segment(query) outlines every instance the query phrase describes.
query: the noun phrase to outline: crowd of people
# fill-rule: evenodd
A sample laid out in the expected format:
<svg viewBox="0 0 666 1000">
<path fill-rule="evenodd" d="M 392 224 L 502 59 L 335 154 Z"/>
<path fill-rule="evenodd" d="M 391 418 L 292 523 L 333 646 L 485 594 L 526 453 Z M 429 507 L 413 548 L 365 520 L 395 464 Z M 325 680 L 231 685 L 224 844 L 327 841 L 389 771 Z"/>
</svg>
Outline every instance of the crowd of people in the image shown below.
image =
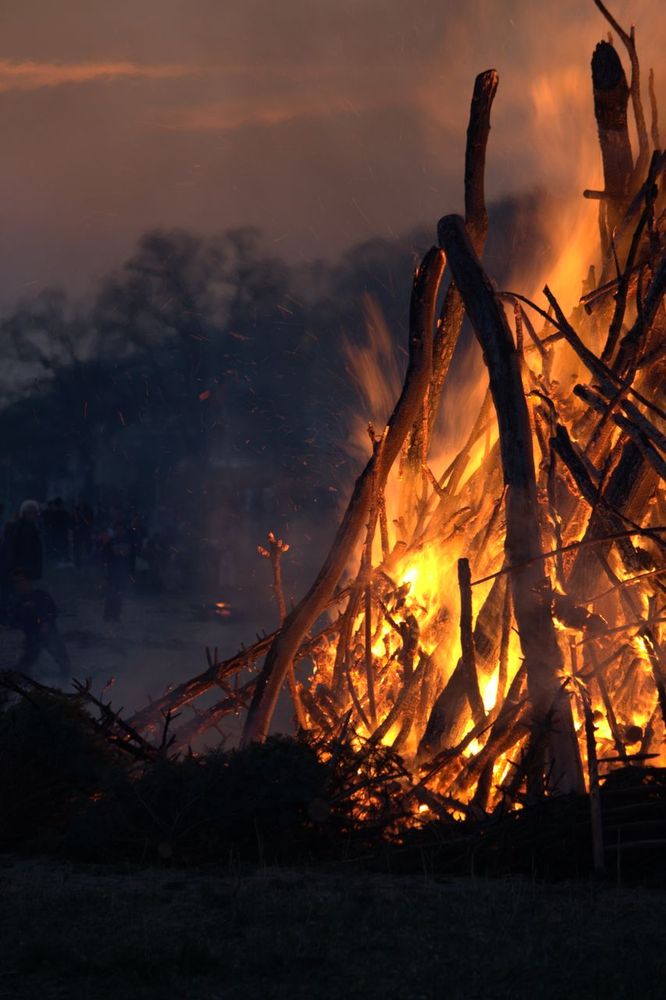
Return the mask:
<svg viewBox="0 0 666 1000">
<path fill-rule="evenodd" d="M 4 520 L 4 510 L 0 510 L 0 623 L 6 628 L 20 629 L 24 636 L 23 651 L 16 665 L 17 670 L 30 674 L 44 650 L 52 657 L 64 678 L 70 676 L 70 662 L 66 647 L 58 628 L 58 611 L 55 601 L 42 583 L 46 570 L 81 569 L 87 567 L 100 567 L 104 577 L 103 619 L 111 624 L 120 622 L 126 593 L 136 580 L 138 559 L 143 560 L 146 579 L 158 588 L 173 545 L 168 520 L 162 511 L 156 512 L 150 535 L 139 513 L 118 508 L 93 507 L 84 501 L 70 507 L 58 496 L 42 506 L 35 500 L 24 500 L 14 518 Z"/>
</svg>

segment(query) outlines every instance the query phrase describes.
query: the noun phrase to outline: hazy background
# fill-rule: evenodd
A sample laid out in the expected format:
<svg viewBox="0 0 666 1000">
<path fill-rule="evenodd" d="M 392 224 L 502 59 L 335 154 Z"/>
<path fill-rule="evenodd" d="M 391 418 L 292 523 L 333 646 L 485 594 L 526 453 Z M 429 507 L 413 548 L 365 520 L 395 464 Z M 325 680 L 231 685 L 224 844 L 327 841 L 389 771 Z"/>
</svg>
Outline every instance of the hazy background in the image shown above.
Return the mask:
<svg viewBox="0 0 666 1000">
<path fill-rule="evenodd" d="M 230 651 L 261 627 L 275 625 L 267 565 L 255 552 L 270 528 L 292 543 L 285 565 L 287 596 L 297 600 L 320 565 L 363 457 L 350 444 L 360 420 L 382 419 L 359 394 L 353 352 L 367 341 L 368 316 L 385 328 L 396 359 L 384 365 L 398 382 L 404 365 L 409 292 L 415 263 L 434 240 L 439 216 L 462 208 L 465 131 L 474 76 L 490 66 L 500 71 L 486 168 L 491 224 L 485 263 L 495 281 L 537 293 L 546 272 L 565 306 L 574 301 L 587 267 L 597 208 L 580 191 L 601 184 L 589 71 L 592 49 L 609 30 L 591 0 L 282 0 L 62 0 L 24 0 L 0 6 L 0 501 L 7 521 L 28 495 L 43 504 L 59 495 L 70 509 L 82 499 L 96 508 L 96 530 L 109 526 L 114 508 L 141 518 L 150 541 L 160 535 L 165 557 L 158 578 L 143 564 L 120 631 L 101 624 L 104 575 L 99 550 L 79 569 L 50 564 L 46 581 L 62 606 L 76 674 L 119 675 L 129 707 L 200 667 L 204 644 Z M 664 109 L 666 20 L 663 0 L 617 0 L 612 9 L 625 26 L 635 20 L 646 94 L 647 70 L 653 65 Z M 452 444 L 470 416 L 465 387 L 481 366 L 470 336 L 463 336 L 443 406 L 443 422 Z M 0 666 L 12 665 L 16 649 L 0 630 Z M 216 615 L 214 602 L 224 599 L 233 609 L 229 619 Z"/>
<path fill-rule="evenodd" d="M 80 293 L 128 254 L 140 233 L 157 225 L 186 227 L 204 233 L 247 224 L 261 227 L 265 243 L 291 260 L 334 256 L 355 241 L 377 235 L 391 238 L 460 206 L 464 130 L 474 74 L 493 65 L 501 74 L 487 171 L 490 198 L 540 185 L 566 192 L 577 186 L 582 150 L 595 151 L 588 69 L 592 48 L 608 29 L 591 0 L 306 0 L 103 0 L 23 0 L 3 4 L 0 13 L 0 124 L 4 151 L 0 163 L 0 298 L 7 300 L 54 282 Z M 614 0 L 612 8 L 623 25 L 635 20 L 644 75 L 654 65 L 661 91 L 666 83 L 659 60 L 666 41 L 666 20 L 662 0 Z"/>
</svg>

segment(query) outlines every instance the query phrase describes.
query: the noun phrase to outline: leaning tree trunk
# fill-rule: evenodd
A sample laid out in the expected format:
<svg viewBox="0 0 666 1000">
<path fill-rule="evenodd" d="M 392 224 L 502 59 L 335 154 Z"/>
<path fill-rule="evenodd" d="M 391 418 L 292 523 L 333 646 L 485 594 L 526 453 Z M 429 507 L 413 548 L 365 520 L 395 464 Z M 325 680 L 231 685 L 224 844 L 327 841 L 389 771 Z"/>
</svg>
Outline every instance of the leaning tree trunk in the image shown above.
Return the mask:
<svg viewBox="0 0 666 1000">
<path fill-rule="evenodd" d="M 550 790 L 560 793 L 584 790 L 583 774 L 568 696 L 563 687 L 562 671 L 563 663 L 551 615 L 548 585 L 540 558 L 542 550 L 530 419 L 521 379 L 520 362 L 504 313 L 473 249 L 462 218 L 448 215 L 440 221 L 438 229 L 440 242 L 482 349 L 489 374 L 490 388 L 497 414 L 503 471 L 506 488 L 506 525 L 505 556 L 511 575 L 514 610 L 527 670 L 528 690 L 535 727 L 543 734 L 548 753 L 547 782 Z"/>
<path fill-rule="evenodd" d="M 489 69 L 479 74 L 475 79 L 466 139 L 464 185 L 465 219 L 476 253 L 482 257 L 488 229 L 488 217 L 485 200 L 485 168 L 487 145 L 490 132 L 490 113 L 497 90 L 499 79 L 496 69 Z M 421 466 L 427 455 L 437 416 L 442 391 L 445 384 L 464 320 L 464 306 L 459 292 L 453 281 L 446 292 L 434 334 L 432 375 L 423 407 L 411 431 L 407 447 L 407 464 L 412 476 L 420 476 Z"/>
</svg>

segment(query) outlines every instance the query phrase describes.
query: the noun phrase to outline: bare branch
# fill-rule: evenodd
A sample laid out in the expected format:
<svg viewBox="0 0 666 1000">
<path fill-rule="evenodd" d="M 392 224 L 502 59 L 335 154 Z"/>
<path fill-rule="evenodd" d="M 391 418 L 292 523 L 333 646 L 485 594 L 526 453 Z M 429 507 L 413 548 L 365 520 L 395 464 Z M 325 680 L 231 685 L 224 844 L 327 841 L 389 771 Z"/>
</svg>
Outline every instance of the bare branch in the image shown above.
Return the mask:
<svg viewBox="0 0 666 1000">
<path fill-rule="evenodd" d="M 639 150 L 635 168 L 635 177 L 639 179 L 643 176 L 648 162 L 649 150 L 647 131 L 640 93 L 640 69 L 635 40 L 635 30 L 632 24 L 629 34 L 623 29 L 601 0 L 594 0 L 597 7 L 622 40 L 629 56 L 632 72 L 630 91 L 639 144 Z"/>
</svg>

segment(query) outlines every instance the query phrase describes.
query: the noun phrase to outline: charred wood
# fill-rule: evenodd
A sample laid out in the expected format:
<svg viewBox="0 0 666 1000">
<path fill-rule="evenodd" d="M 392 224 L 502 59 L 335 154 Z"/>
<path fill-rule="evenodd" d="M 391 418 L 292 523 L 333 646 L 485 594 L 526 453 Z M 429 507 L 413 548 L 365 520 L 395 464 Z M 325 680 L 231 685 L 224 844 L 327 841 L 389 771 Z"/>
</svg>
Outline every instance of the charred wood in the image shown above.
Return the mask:
<svg viewBox="0 0 666 1000">
<path fill-rule="evenodd" d="M 621 62 L 614 47 L 607 42 L 600 42 L 595 49 L 592 59 L 592 74 L 595 114 L 602 157 L 606 200 L 601 202 L 603 219 L 602 235 L 612 238 L 613 232 L 622 220 L 629 191 L 629 184 L 633 169 L 633 164 L 627 118 L 627 109 L 630 91 Z M 607 252 L 608 246 L 602 246 L 603 253 Z"/>
</svg>

